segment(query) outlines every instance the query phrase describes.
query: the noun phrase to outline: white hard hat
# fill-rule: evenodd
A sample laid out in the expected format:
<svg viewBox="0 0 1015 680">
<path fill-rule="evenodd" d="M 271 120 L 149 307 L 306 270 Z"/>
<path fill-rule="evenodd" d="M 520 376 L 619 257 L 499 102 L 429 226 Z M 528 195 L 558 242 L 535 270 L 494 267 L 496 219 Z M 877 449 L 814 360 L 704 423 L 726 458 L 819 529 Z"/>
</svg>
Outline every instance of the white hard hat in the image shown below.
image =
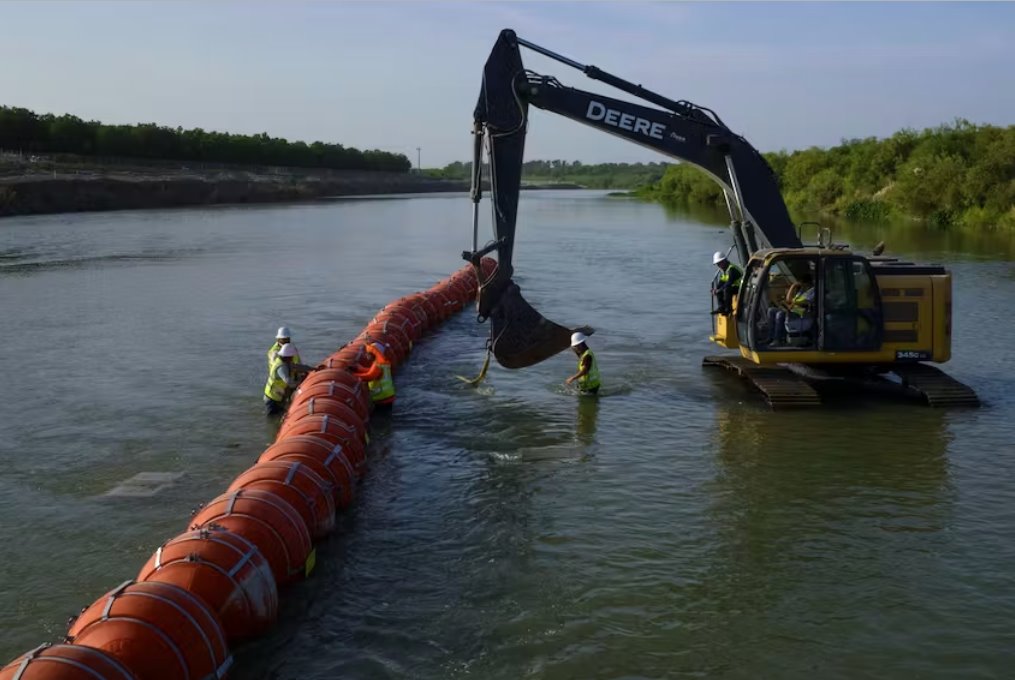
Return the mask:
<svg viewBox="0 0 1015 680">
<path fill-rule="evenodd" d="M 716 251 L 713 256 L 712 260 L 714 265 L 716 265 L 722 261 L 726 260 L 728 258 L 724 254 L 719 251 Z"/>
<path fill-rule="evenodd" d="M 383 354 L 387 351 L 387 346 L 383 343 L 376 341 L 371 343 L 372 347 L 377 351 Z"/>
<path fill-rule="evenodd" d="M 587 340 L 587 336 L 580 332 L 576 332 L 571 335 L 571 346 L 574 347 L 585 342 Z"/>
<path fill-rule="evenodd" d="M 276 335 L 276 339 L 285 338 L 291 338 L 290 331 L 288 327 L 279 327 Z"/>
<path fill-rule="evenodd" d="M 283 357 L 292 357 L 296 355 L 296 348 L 290 343 L 286 343 L 281 346 L 278 352 L 278 356 Z"/>
</svg>

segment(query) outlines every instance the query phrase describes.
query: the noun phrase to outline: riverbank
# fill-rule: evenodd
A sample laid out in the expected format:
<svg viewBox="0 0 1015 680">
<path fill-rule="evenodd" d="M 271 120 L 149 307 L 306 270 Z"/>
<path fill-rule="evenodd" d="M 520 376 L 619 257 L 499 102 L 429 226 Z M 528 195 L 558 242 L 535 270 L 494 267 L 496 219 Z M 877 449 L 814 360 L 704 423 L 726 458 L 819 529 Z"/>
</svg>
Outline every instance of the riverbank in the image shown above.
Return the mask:
<svg viewBox="0 0 1015 680">
<path fill-rule="evenodd" d="M 157 174 L 115 171 L 61 172 L 0 177 L 0 216 L 173 207 L 219 204 L 267 203 L 310 200 L 335 196 L 468 191 L 468 183 L 443 180 L 434 180 L 404 173 L 357 171 L 306 172 L 300 175 L 283 175 L 244 171 L 205 173 L 182 170 L 171 172 L 163 170 Z"/>
<path fill-rule="evenodd" d="M 236 171 L 205 173 L 182 170 L 167 172 L 163 168 L 159 173 L 126 171 L 61 171 L 0 177 L 0 217 L 22 215 L 159 208 L 222 204 L 268 203 L 302 201 L 345 196 L 450 192 L 467 192 L 470 187 L 467 181 L 435 179 L 413 174 L 366 171 L 310 171 L 289 174 Z M 579 185 L 561 183 L 523 184 L 522 190 L 581 189 Z"/>
</svg>

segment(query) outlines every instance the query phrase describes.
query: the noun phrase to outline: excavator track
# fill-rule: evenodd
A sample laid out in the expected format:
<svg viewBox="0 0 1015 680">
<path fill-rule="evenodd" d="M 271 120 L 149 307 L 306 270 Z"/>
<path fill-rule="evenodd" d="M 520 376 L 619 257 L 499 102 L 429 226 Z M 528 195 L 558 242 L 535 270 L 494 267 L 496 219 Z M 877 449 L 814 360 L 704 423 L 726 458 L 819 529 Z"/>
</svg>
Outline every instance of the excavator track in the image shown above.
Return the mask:
<svg viewBox="0 0 1015 680">
<path fill-rule="evenodd" d="M 703 366 L 718 366 L 734 372 L 749 382 L 752 386 L 763 394 L 768 404 L 774 409 L 799 408 L 821 406 L 821 399 L 819 393 L 799 375 L 783 367 L 770 365 L 761 366 L 739 356 L 710 355 L 703 358 Z"/>
<path fill-rule="evenodd" d="M 893 365 L 892 370 L 901 380 L 903 385 L 911 391 L 919 393 L 931 407 L 953 407 L 962 406 L 977 407 L 981 405 L 979 398 L 971 388 L 949 376 L 935 367 L 924 364 Z"/>
</svg>

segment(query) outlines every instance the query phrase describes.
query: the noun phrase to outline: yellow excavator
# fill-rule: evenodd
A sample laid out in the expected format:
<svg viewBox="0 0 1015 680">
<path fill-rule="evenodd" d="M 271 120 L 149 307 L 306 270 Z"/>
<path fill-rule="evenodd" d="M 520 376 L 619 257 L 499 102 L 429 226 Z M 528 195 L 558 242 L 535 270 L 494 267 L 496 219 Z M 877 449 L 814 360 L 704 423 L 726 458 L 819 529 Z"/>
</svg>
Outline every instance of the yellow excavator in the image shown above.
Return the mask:
<svg viewBox="0 0 1015 680">
<path fill-rule="evenodd" d="M 874 253 L 869 257 L 832 242 L 830 231 L 817 227 L 817 243 L 804 244 L 779 192 L 776 176 L 762 155 L 743 138 L 730 130 L 713 110 L 684 101 L 674 101 L 590 65 L 585 65 L 518 37 L 512 30 L 503 30 L 484 67 L 482 86 L 474 117 L 474 148 L 472 168 L 473 248 L 461 255 L 474 264 L 480 281 L 477 299 L 478 320 L 491 322 L 490 351 L 500 364 L 510 369 L 533 365 L 567 348 L 573 330 L 591 333 L 592 328 L 571 329 L 547 320 L 525 301 L 513 279 L 513 254 L 525 137 L 530 105 L 550 111 L 696 166 L 714 179 L 722 189 L 731 218 L 733 245 L 744 272 L 729 309 L 713 310 L 713 343 L 738 352 L 705 357 L 704 364 L 733 370 L 761 392 L 772 407 L 818 405 L 822 396 L 845 388 L 914 396 L 933 406 L 979 406 L 975 392 L 929 364 L 950 360 L 952 335 L 952 276 L 943 266 L 918 264 Z M 655 105 L 651 107 L 563 86 L 556 78 L 524 69 L 519 47 L 525 47 L 583 72 L 587 76 Z M 483 248 L 478 247 L 478 206 L 481 199 L 484 146 L 487 153 L 495 238 Z M 485 277 L 479 259 L 494 252 L 499 266 Z M 800 291 L 806 291 L 806 304 L 793 304 Z"/>
</svg>

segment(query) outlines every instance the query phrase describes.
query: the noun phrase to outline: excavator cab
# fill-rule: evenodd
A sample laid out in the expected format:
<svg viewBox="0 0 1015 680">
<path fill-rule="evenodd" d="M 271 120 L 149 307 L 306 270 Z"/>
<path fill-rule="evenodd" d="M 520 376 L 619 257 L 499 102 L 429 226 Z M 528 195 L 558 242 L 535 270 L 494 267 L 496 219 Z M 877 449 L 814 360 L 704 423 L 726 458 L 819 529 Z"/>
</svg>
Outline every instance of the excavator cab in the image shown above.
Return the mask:
<svg viewBox="0 0 1015 680">
<path fill-rule="evenodd" d="M 881 299 L 876 279 L 867 258 L 842 250 L 831 251 L 820 248 L 761 250 L 749 260 L 731 316 L 718 316 L 716 331 L 709 339 L 726 348 L 740 348 L 742 356 L 758 364 L 800 360 L 794 356 L 811 352 L 869 352 L 881 349 L 883 328 Z"/>
</svg>

